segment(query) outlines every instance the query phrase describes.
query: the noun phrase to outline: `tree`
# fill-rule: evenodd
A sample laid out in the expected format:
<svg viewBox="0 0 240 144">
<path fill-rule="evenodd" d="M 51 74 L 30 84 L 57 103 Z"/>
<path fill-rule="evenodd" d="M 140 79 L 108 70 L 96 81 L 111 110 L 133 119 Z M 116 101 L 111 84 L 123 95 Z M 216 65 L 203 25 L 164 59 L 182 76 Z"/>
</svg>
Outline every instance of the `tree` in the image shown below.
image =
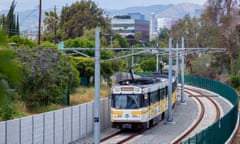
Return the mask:
<svg viewBox="0 0 240 144">
<path fill-rule="evenodd" d="M 89 29 L 90 29 L 94 28 L 98 26 L 102 28 L 103 29 L 110 29 L 110 25 L 108 21 L 108 19 L 103 16 L 104 12 L 101 8 L 98 8 L 94 1 L 86 1 L 82 0 L 74 3 L 70 6 L 63 7 L 61 14 L 61 20 L 60 24 L 62 31 L 62 36 L 64 40 L 81 36 L 83 35 L 84 28 Z"/>
<path fill-rule="evenodd" d="M 211 78 L 212 73 L 210 72 L 212 71 L 210 66 L 211 62 L 211 55 L 207 54 L 201 54 L 195 58 L 192 62 L 193 67 L 192 68 L 192 75 L 202 77 L 207 77 Z"/>
<path fill-rule="evenodd" d="M 23 79 L 19 88 L 19 92 L 23 101 L 25 102 L 28 109 L 31 110 L 36 107 L 41 106 L 45 106 L 53 103 L 56 104 L 61 104 L 65 100 L 67 96 L 67 92 L 73 90 L 79 83 L 78 73 L 74 66 L 74 64 L 70 57 L 66 57 L 64 54 L 53 48 L 35 48 L 31 49 L 25 48 L 20 49 L 19 47 L 17 54 L 18 54 L 18 61 L 21 66 L 21 70 L 23 74 Z"/>
<path fill-rule="evenodd" d="M 231 70 L 231 66 L 233 66 L 234 61 L 239 57 L 240 53 L 240 46 L 239 48 L 240 40 L 240 36 L 238 30 L 238 25 L 239 9 L 237 5 L 237 1 L 235 0 L 227 0 L 221 1 L 213 0 L 209 0 L 208 5 L 208 6 L 205 11 L 203 19 L 205 19 L 205 23 L 209 26 L 211 26 L 213 30 L 211 34 L 214 38 L 210 39 L 215 41 L 215 43 L 211 43 L 216 47 L 222 47 L 226 48 L 227 52 L 223 54 L 221 54 L 215 55 L 216 59 L 212 64 L 212 68 L 213 67 L 217 69 L 220 65 L 220 67 L 216 73 L 223 73 Z"/>
<path fill-rule="evenodd" d="M 19 22 L 18 15 L 16 19 L 16 17 L 14 13 L 14 12 L 16 5 L 15 0 L 12 1 L 12 2 L 6 18 L 6 24 L 7 32 L 9 37 L 16 35 L 18 35 L 20 33 L 19 30 L 19 24 L 18 20 Z"/>
<path fill-rule="evenodd" d="M 36 46 L 36 44 L 32 41 L 27 38 L 18 36 L 19 35 L 14 35 L 16 36 L 13 36 L 9 38 L 9 42 L 16 44 L 15 45 L 15 47 L 23 47 L 32 48 Z"/>
<path fill-rule="evenodd" d="M 240 68 L 239 70 L 240 66 L 240 55 L 234 62 L 231 68 L 231 74 L 234 75 L 240 75 Z"/>
<path fill-rule="evenodd" d="M 115 46 L 119 45 L 120 48 L 125 48 L 129 47 L 129 43 L 127 42 L 126 38 L 121 36 L 121 35 L 118 34 L 114 36 L 113 44 L 114 46 L 117 45 Z"/>
<path fill-rule="evenodd" d="M 42 39 L 43 41 L 47 41 L 56 43 L 61 40 L 61 36 L 60 23 L 59 17 L 56 12 L 56 8 L 55 11 L 53 11 L 45 12 L 45 17 L 44 22 L 45 30 L 43 34 L 42 35 Z"/>
<path fill-rule="evenodd" d="M 180 37 L 185 37 L 185 47 L 197 47 L 202 48 L 206 47 L 219 48 L 226 48 L 228 52 L 224 53 L 219 53 L 212 55 L 212 60 L 210 66 L 214 71 L 216 75 L 214 77 L 225 72 L 230 71 L 231 67 L 240 54 L 239 46 L 240 42 L 240 38 L 238 25 L 239 9 L 236 4 L 236 0 L 208 0 L 204 10 L 200 18 L 200 19 L 195 18 L 191 18 L 191 17 L 187 15 L 183 19 L 179 20 L 177 24 L 172 27 L 171 32 L 171 36 L 175 39 L 180 39 Z M 190 68 L 190 74 L 192 71 L 192 61 L 197 55 L 186 55 L 186 67 Z"/>
<path fill-rule="evenodd" d="M 113 69 L 112 68 L 112 63 L 110 62 L 105 62 L 101 63 L 101 75 L 103 78 L 103 79 L 107 81 L 109 87 L 110 85 L 111 87 L 111 78 L 110 78 L 114 73 Z"/>
<path fill-rule="evenodd" d="M 83 57 L 75 57 L 74 59 L 76 63 L 76 67 L 80 74 L 81 78 L 87 78 L 87 81 L 90 82 L 90 78 L 94 76 L 94 64 L 95 62 L 93 58 Z M 115 71 L 121 71 L 124 66 L 124 65 L 123 61 L 119 60 L 121 61 L 116 61 L 108 62 L 110 61 L 105 62 L 101 62 L 101 75 L 103 79 L 107 81 L 110 86 L 110 76 L 112 76 Z"/>
<path fill-rule="evenodd" d="M 0 29 L 3 30 L 7 29 L 6 26 L 6 17 L 3 13 L 0 17 Z"/>
<path fill-rule="evenodd" d="M 74 61 L 76 62 L 76 67 L 79 72 L 81 77 L 88 77 L 86 78 L 90 79 L 90 77 L 94 75 L 94 59 L 90 58 L 82 57 L 74 57 Z"/>
<path fill-rule="evenodd" d="M 143 60 L 140 64 L 141 69 L 145 72 L 152 72 L 156 71 L 156 59 L 152 58 L 151 59 Z"/>
<path fill-rule="evenodd" d="M 13 117 L 15 113 L 15 109 L 14 108 L 11 104 L 10 101 L 12 97 L 13 99 L 14 94 L 11 92 L 15 92 L 13 90 L 18 86 L 20 78 L 20 74 L 19 67 L 17 64 L 17 62 L 14 53 L 11 49 L 7 48 L 7 36 L 4 31 L 0 28 L 0 116 L 2 120 L 7 120 Z"/>
<path fill-rule="evenodd" d="M 160 41 L 162 41 L 166 43 L 168 43 L 170 31 L 166 28 L 160 28 L 160 32 L 158 37 Z"/>
</svg>

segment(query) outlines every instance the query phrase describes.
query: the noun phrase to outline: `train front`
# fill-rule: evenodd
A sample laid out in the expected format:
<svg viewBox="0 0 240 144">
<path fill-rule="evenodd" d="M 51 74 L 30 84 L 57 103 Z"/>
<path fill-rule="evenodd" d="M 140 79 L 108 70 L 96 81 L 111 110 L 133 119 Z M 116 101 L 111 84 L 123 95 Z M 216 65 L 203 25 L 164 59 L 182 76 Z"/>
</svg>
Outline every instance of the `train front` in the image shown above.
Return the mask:
<svg viewBox="0 0 240 144">
<path fill-rule="evenodd" d="M 126 128 L 143 128 L 148 118 L 148 111 L 147 107 L 148 103 L 148 99 L 147 94 L 144 94 L 144 90 L 142 88 L 135 86 L 127 85 L 129 86 L 123 86 L 119 85 L 121 86 L 114 86 L 112 89 L 112 94 L 111 113 L 111 117 L 112 127 L 117 128 L 123 129 Z"/>
</svg>

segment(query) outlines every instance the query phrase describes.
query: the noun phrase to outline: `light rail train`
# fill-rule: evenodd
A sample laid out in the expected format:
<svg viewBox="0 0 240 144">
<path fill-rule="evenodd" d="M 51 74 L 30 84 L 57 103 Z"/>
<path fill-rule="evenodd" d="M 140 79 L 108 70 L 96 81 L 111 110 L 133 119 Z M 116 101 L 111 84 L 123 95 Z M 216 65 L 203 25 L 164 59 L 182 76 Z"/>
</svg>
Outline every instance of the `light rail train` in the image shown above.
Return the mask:
<svg viewBox="0 0 240 144">
<path fill-rule="evenodd" d="M 157 123 L 161 119 L 163 119 L 168 109 L 168 71 L 162 71 L 164 72 L 154 73 L 150 76 L 134 79 L 133 74 L 131 79 L 122 80 L 116 85 L 112 87 L 111 104 L 111 122 L 113 128 L 126 129 L 126 128 L 131 129 L 135 129 L 148 128 L 153 125 Z M 172 105 L 174 106 L 176 99 L 177 78 L 173 70 L 172 79 Z"/>
</svg>

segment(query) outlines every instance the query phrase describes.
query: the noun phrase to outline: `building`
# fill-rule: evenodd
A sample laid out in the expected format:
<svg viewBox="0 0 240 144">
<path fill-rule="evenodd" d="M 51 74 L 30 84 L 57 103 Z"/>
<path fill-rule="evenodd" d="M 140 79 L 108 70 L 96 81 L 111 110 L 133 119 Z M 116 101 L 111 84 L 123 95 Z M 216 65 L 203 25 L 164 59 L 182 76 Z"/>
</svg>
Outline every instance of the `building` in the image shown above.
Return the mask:
<svg viewBox="0 0 240 144">
<path fill-rule="evenodd" d="M 132 18 L 130 15 L 124 15 L 114 16 L 111 21 L 111 25 L 112 31 L 126 37 L 128 41 L 136 39 L 135 38 L 136 34 L 140 34 L 141 38 L 141 41 L 146 42 L 144 41 L 149 41 L 149 21 L 144 20 L 141 15 L 134 13 L 136 14 L 132 14 Z"/>
<path fill-rule="evenodd" d="M 150 31 L 149 29 L 150 35 L 149 33 L 150 37 L 150 40 L 155 40 L 157 39 L 161 29 L 166 28 L 170 30 L 172 26 L 178 22 L 179 18 L 165 18 L 159 17 L 154 13 L 152 13 L 150 17 Z"/>
<path fill-rule="evenodd" d="M 150 17 L 150 35 L 149 33 L 150 37 L 150 41 L 153 40 L 157 39 L 158 35 L 157 22 L 157 21 L 155 13 L 152 13 Z"/>
<path fill-rule="evenodd" d="M 157 18 L 157 28 L 159 33 L 160 31 L 160 29 L 164 28 L 171 29 L 171 27 L 175 24 L 176 24 L 179 19 L 177 18 Z"/>
<path fill-rule="evenodd" d="M 157 18 L 157 24 L 158 24 L 157 26 L 158 32 L 161 28 L 165 28 L 170 29 L 171 27 L 171 23 L 172 19 L 170 18 Z"/>
</svg>

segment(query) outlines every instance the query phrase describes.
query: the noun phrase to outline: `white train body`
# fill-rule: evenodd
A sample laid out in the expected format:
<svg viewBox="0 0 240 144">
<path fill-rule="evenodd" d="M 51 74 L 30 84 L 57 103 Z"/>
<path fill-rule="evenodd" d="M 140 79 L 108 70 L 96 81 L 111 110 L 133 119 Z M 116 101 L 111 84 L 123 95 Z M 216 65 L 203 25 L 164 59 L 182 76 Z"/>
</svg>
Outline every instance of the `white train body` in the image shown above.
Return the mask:
<svg viewBox="0 0 240 144">
<path fill-rule="evenodd" d="M 158 122 L 164 115 L 167 110 L 168 106 L 168 79 L 157 76 L 152 77 L 147 77 L 134 80 L 126 80 L 118 85 L 112 87 L 112 96 L 111 113 L 111 117 L 112 127 L 123 129 L 124 128 L 139 128 L 148 127 Z M 176 87 L 176 79 L 177 78 L 173 77 L 172 82 L 172 104 L 174 104 L 176 100 L 176 95 L 175 91 Z"/>
</svg>

